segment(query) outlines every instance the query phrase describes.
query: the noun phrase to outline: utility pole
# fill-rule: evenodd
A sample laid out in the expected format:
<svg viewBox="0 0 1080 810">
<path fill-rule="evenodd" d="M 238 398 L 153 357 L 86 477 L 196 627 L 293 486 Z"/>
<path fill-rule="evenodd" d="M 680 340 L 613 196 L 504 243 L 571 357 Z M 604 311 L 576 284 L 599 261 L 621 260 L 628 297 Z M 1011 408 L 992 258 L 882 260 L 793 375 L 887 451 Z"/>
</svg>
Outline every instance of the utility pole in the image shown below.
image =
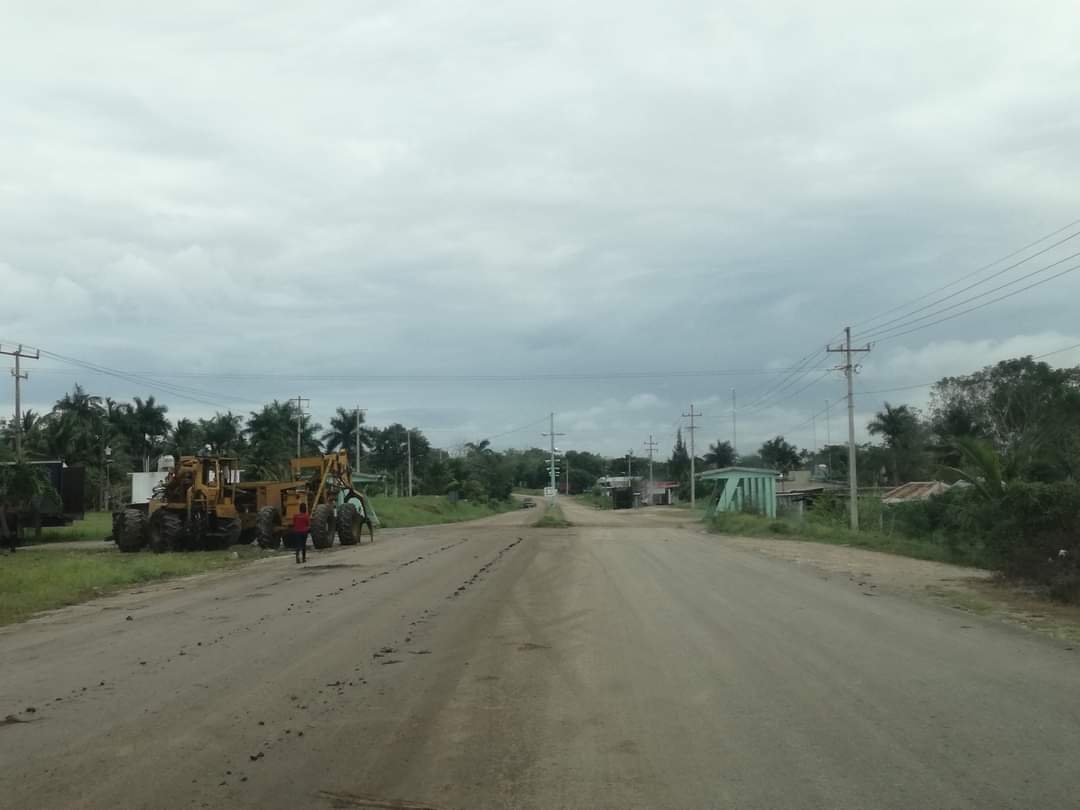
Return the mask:
<svg viewBox="0 0 1080 810">
<path fill-rule="evenodd" d="M 832 457 L 831 444 L 831 429 L 830 406 L 830 402 L 827 398 L 825 402 L 826 428 L 826 452 L 827 478 L 831 481 L 831 461 Z"/>
<path fill-rule="evenodd" d="M 358 405 L 355 409 L 355 452 L 354 463 L 358 469 L 359 464 L 361 445 L 360 426 L 362 418 L 362 414 L 366 414 L 366 409 L 361 409 Z"/>
<path fill-rule="evenodd" d="M 556 433 L 554 423 L 554 412 L 550 412 L 550 431 L 541 435 L 550 439 L 550 458 L 549 462 L 550 486 L 552 493 L 551 497 L 553 501 L 557 496 L 557 483 L 556 478 L 555 455 L 556 450 L 555 445 L 555 438 L 558 436 L 564 436 L 564 433 Z"/>
<path fill-rule="evenodd" d="M 11 372 L 15 380 L 15 453 L 17 462 L 22 460 L 22 440 L 21 397 L 21 381 L 29 377 L 28 372 L 21 371 L 20 362 L 22 358 L 35 360 L 40 359 L 40 353 L 37 349 L 31 354 L 25 351 L 21 343 L 13 350 L 6 350 L 0 345 L 0 355 L 13 356 L 15 365 Z"/>
<path fill-rule="evenodd" d="M 695 413 L 693 403 L 690 403 L 689 413 L 682 414 L 683 417 L 689 417 L 690 421 L 689 429 L 690 435 L 690 478 L 691 500 L 691 508 L 695 508 L 696 502 L 695 458 L 695 428 L 694 419 L 703 415 L 701 412 Z"/>
<path fill-rule="evenodd" d="M 736 410 L 736 389 L 732 388 L 731 392 L 732 396 L 732 448 L 736 463 L 738 458 L 737 449 L 737 433 Z"/>
<path fill-rule="evenodd" d="M 296 446 L 296 457 L 300 458 L 302 454 L 302 448 L 301 444 L 302 438 L 302 429 L 305 412 L 305 408 L 310 405 L 310 400 L 302 397 L 298 395 L 293 401 L 296 405 L 297 412 L 296 417 L 297 423 Z"/>
<path fill-rule="evenodd" d="M 627 471 L 628 485 L 632 487 L 632 464 L 633 452 L 631 449 L 627 454 Z"/>
<path fill-rule="evenodd" d="M 408 496 L 413 498 L 413 470 L 411 450 L 411 429 L 407 429 L 407 450 L 408 472 Z"/>
<path fill-rule="evenodd" d="M 850 527 L 856 532 L 859 528 L 859 522 L 857 492 L 856 457 L 854 418 L 853 383 L 853 378 L 856 368 L 852 360 L 853 353 L 870 352 L 870 345 L 861 348 L 853 349 L 851 343 L 851 329 L 849 325 L 844 329 L 845 339 L 843 345 L 836 347 L 828 346 L 826 351 L 834 353 L 843 353 L 845 359 L 843 364 L 837 368 L 845 372 L 847 387 L 848 417 L 848 458 Z"/>
<path fill-rule="evenodd" d="M 650 503 L 653 496 L 654 487 L 653 460 L 654 453 L 658 445 L 653 439 L 653 435 L 650 434 L 648 442 L 643 444 L 648 453 L 649 465 L 649 492 L 648 496 Z"/>
</svg>

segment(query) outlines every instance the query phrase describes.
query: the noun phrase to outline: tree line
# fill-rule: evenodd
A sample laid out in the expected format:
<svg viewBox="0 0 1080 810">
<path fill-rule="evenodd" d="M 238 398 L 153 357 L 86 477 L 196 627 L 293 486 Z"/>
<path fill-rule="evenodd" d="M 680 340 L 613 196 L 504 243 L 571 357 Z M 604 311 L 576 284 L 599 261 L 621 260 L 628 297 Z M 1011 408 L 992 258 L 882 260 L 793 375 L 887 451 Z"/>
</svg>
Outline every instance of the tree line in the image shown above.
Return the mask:
<svg viewBox="0 0 1080 810">
<path fill-rule="evenodd" d="M 969 375 L 943 378 L 933 388 L 928 409 L 886 402 L 866 426 L 875 440 L 856 446 L 860 486 L 890 486 L 904 481 L 937 478 L 953 481 L 993 457 L 1004 480 L 1053 481 L 1076 480 L 1080 467 L 1080 368 L 1055 368 L 1027 357 L 1000 362 Z M 206 419 L 169 418 L 169 407 L 152 396 L 124 401 L 96 396 L 77 385 L 44 414 L 29 410 L 22 414 L 23 447 L 27 458 L 52 458 L 87 468 L 87 506 L 126 499 L 126 472 L 149 470 L 161 454 L 191 455 L 206 447 L 212 454 L 238 457 L 249 479 L 288 477 L 288 460 L 296 454 L 298 414 L 295 402 L 275 400 L 245 414 L 221 411 Z M 495 451 L 486 440 L 465 444 L 454 453 L 434 447 L 422 431 L 396 423 L 381 427 L 371 425 L 353 409 L 338 407 L 325 426 L 305 417 L 299 434 L 301 454 L 308 455 L 345 448 L 355 470 L 385 474 L 387 490 L 407 490 L 407 445 L 412 444 L 414 493 L 467 492 L 473 498 L 505 498 L 513 487 L 541 488 L 549 484 L 548 453 L 541 448 Z M 801 450 L 780 435 L 763 442 L 754 453 L 737 456 L 729 441 L 713 441 L 695 462 L 698 470 L 742 464 L 786 471 L 802 467 L 820 470 L 835 481 L 847 479 L 847 447 L 839 444 Z M 591 452 L 567 451 L 560 460 L 559 489 L 573 493 L 588 491 L 602 475 L 648 475 L 648 460 L 640 456 L 610 458 Z M 655 479 L 677 481 L 688 491 L 691 465 L 687 445 L 679 430 L 669 458 L 653 460 Z M 0 461 L 13 458 L 15 425 L 9 422 L 0 433 Z M 111 492 L 106 492 L 105 479 L 111 478 Z"/>
</svg>

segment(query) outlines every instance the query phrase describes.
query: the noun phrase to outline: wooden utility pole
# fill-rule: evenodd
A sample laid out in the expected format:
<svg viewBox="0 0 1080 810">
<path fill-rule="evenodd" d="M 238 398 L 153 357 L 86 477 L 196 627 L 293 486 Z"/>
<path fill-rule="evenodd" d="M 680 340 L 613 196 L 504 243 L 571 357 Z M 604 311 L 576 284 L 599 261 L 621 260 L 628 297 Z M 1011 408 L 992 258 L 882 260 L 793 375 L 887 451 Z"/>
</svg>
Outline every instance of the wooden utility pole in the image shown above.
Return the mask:
<svg viewBox="0 0 1080 810">
<path fill-rule="evenodd" d="M 691 502 L 691 508 L 695 508 L 696 502 L 695 458 L 695 435 L 696 428 L 694 422 L 695 418 L 704 415 L 700 412 L 695 413 L 693 404 L 691 403 L 688 413 L 681 414 L 684 417 L 689 417 L 690 421 L 689 427 L 690 437 L 690 480 Z"/>
<path fill-rule="evenodd" d="M 845 372 L 847 388 L 848 421 L 849 512 L 851 529 L 857 531 L 859 526 L 855 434 L 854 422 L 853 377 L 856 367 L 852 360 L 852 355 L 857 353 L 870 352 L 869 344 L 862 348 L 852 348 L 851 341 L 851 329 L 849 325 L 844 329 L 845 339 L 843 344 L 836 347 L 828 346 L 827 351 L 833 353 L 842 353 L 844 357 L 844 363 L 836 368 Z"/>
<path fill-rule="evenodd" d="M 21 381 L 28 378 L 28 373 L 21 370 L 20 362 L 23 358 L 35 360 L 40 359 L 40 351 L 35 349 L 32 354 L 24 350 L 23 344 L 19 344 L 15 350 L 7 350 L 0 346 L 0 355 L 13 356 L 15 365 L 11 372 L 15 380 L 15 454 L 17 462 L 22 460 L 22 432 L 21 395 Z"/>
<path fill-rule="evenodd" d="M 297 421 L 296 448 L 296 457 L 299 458 L 302 456 L 302 448 L 301 446 L 303 421 L 305 413 L 305 408 L 310 405 L 310 400 L 302 397 L 298 395 L 293 401 L 296 403 L 297 409 L 296 417 Z"/>
<path fill-rule="evenodd" d="M 355 444 L 354 471 L 359 467 L 361 444 L 360 425 L 363 417 L 362 415 L 366 413 L 366 409 L 361 409 L 358 405 L 355 409 L 355 437 L 354 435 Z"/>
<path fill-rule="evenodd" d="M 408 481 L 407 491 L 410 498 L 413 497 L 413 469 L 411 447 L 411 429 L 407 429 L 407 459 Z"/>
<path fill-rule="evenodd" d="M 550 486 L 552 494 L 551 497 L 552 503 L 557 496 L 556 450 L 555 445 L 555 438 L 558 436 L 564 436 L 565 433 L 556 433 L 554 423 L 554 412 L 550 412 L 550 431 L 541 435 L 550 439 L 550 459 L 549 463 L 550 467 Z"/>
<path fill-rule="evenodd" d="M 654 453 L 658 445 L 653 439 L 653 435 L 650 433 L 649 440 L 643 444 L 648 454 L 649 464 L 649 486 L 648 497 L 650 504 L 653 497 L 654 485 L 653 462 Z"/>
</svg>

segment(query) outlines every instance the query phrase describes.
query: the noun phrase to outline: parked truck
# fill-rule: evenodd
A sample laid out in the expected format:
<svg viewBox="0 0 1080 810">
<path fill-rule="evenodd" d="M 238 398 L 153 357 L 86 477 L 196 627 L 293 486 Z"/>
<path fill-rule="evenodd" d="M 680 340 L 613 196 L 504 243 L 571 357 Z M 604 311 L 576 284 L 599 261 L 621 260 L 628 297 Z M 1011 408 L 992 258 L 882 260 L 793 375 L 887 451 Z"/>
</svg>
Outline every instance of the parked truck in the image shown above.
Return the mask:
<svg viewBox="0 0 1080 810">
<path fill-rule="evenodd" d="M 8 493 L 0 493 L 0 503 L 4 503 L 4 522 L 14 542 L 30 528 L 39 536 L 43 527 L 65 526 L 84 517 L 85 469 L 79 465 L 68 465 L 59 460 L 25 462 L 31 467 L 49 484 L 50 495 L 33 497 L 27 502 L 7 498 Z M 0 465 L 10 467 L 14 462 L 2 462 Z"/>
</svg>

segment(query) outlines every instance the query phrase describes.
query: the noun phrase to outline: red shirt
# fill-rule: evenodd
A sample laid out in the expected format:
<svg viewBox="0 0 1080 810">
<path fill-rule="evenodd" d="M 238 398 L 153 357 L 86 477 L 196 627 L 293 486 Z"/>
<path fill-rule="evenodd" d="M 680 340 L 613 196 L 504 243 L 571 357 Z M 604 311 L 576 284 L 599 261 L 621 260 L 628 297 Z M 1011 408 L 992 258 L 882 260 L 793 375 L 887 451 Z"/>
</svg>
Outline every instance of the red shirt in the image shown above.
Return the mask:
<svg viewBox="0 0 1080 810">
<path fill-rule="evenodd" d="M 310 524 L 310 513 L 302 512 L 295 515 L 293 519 L 293 531 L 297 533 L 304 533 L 305 535 L 309 532 Z"/>
</svg>

